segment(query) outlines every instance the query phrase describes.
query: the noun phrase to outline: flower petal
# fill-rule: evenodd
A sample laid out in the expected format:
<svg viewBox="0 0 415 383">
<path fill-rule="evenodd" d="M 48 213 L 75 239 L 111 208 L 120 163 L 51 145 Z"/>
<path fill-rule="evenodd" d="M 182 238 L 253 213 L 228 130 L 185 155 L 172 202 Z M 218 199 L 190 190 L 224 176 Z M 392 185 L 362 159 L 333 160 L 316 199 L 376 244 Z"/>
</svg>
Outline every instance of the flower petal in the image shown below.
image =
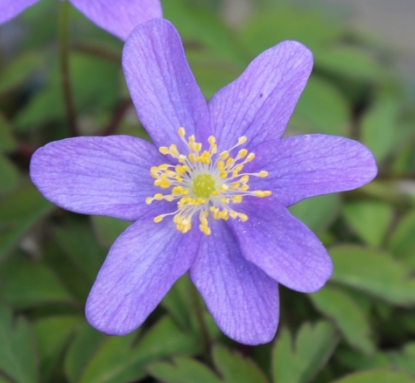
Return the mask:
<svg viewBox="0 0 415 383">
<path fill-rule="evenodd" d="M 177 230 L 171 219 L 166 219 L 159 223 L 153 223 L 154 214 L 149 214 L 130 226 L 116 241 L 111 248 L 93 286 L 86 303 L 86 317 L 91 325 L 101 331 L 113 335 L 124 335 L 139 327 L 168 291 L 176 280 L 184 274 L 190 267 L 197 252 L 201 234 L 197 227 L 184 235 Z M 164 209 L 159 209 L 158 214 L 162 213 Z"/>
<path fill-rule="evenodd" d="M 34 4 L 40 0 L 0 0 L 0 24 L 4 23 L 16 16 L 30 6 Z"/>
<path fill-rule="evenodd" d="M 87 17 L 97 25 L 105 30 L 118 37 L 122 40 L 126 40 L 130 33 L 137 25 L 153 19 L 162 17 L 162 8 L 159 0 L 73 0 L 69 0 L 73 5 Z"/>
<path fill-rule="evenodd" d="M 262 144 L 253 149 L 256 154 L 256 159 L 245 167 L 247 172 L 265 170 L 269 172 L 268 177 L 260 179 L 253 176 L 250 181 L 250 189 L 263 189 L 270 190 L 281 205 L 288 206 L 294 204 L 305 198 L 330 193 L 355 189 L 371 181 L 377 175 L 377 166 L 372 153 L 363 145 L 356 141 L 336 136 L 314 134 L 286 138 L 279 140 L 273 140 Z"/>
<path fill-rule="evenodd" d="M 138 138 L 127 136 L 110 136 L 106 137 L 82 137 L 66 139 L 50 143 L 36 151 L 32 158 L 30 172 L 32 181 L 45 197 L 62 208 L 79 213 L 105 215 L 127 220 L 135 220 L 150 208 L 145 202 L 145 198 L 154 195 L 157 191 L 153 184 L 153 180 L 150 175 L 150 167 L 162 164 L 164 159 L 151 144 Z"/>
<path fill-rule="evenodd" d="M 279 205 L 269 197 L 261 200 L 252 198 L 250 203 L 243 203 L 237 210 L 245 213 L 248 217 L 247 222 L 239 222 L 235 220 L 229 220 L 228 223 L 234 232 L 238 240 L 242 255 L 249 261 L 258 266 L 272 278 L 282 284 L 294 290 L 302 292 L 313 292 L 319 290 L 326 282 L 332 274 L 332 263 L 330 257 L 318 238 L 301 222 L 290 214 L 287 209 Z"/>
<path fill-rule="evenodd" d="M 184 127 L 188 135 L 195 134 L 199 141 L 206 142 L 208 137 L 211 133 L 210 121 L 206 102 L 196 82 L 187 62 L 179 34 L 169 21 L 162 19 L 156 19 L 137 27 L 131 34 L 126 43 L 123 53 L 123 67 L 127 83 L 140 120 L 157 146 L 167 146 L 175 142 L 180 149 L 184 151 L 184 145 L 178 137 L 178 127 Z"/>
<path fill-rule="evenodd" d="M 303 45 L 295 41 L 285 41 L 264 52 L 255 59 L 238 79 L 221 90 L 212 99 L 209 104 L 214 133 L 217 138 L 221 150 L 225 150 L 235 144 L 240 136 L 247 135 L 250 147 L 269 139 L 278 138 L 283 134 L 294 108 L 311 72 L 313 60 L 311 52 Z"/>
<path fill-rule="evenodd" d="M 213 233 L 209 236 L 203 236 L 197 257 L 190 270 L 190 277 L 202 295 L 210 312 L 221 330 L 229 337 L 241 343 L 255 345 L 268 342 L 274 337 L 278 323 L 279 311 L 278 284 L 270 278 L 261 270 L 254 265 L 246 261 L 242 256 L 233 235 L 223 221 L 214 221 L 209 224 Z"/>
</svg>

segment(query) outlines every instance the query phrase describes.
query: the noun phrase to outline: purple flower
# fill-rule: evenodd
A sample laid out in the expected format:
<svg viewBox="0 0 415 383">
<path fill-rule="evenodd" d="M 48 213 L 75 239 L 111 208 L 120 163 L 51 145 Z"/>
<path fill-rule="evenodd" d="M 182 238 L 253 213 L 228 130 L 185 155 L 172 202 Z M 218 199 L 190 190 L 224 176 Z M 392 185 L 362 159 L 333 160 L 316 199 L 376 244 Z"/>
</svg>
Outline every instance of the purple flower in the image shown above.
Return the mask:
<svg viewBox="0 0 415 383">
<path fill-rule="evenodd" d="M 68 0 L 75 7 L 98 26 L 118 37 L 122 40 L 126 40 L 131 31 L 139 24 L 155 18 L 162 18 L 162 10 L 160 0 Z M 0 0 L 0 24 L 1 24 L 13 18 L 30 6 L 40 0 Z"/>
<path fill-rule="evenodd" d="M 46 145 L 34 154 L 31 165 L 31 178 L 44 196 L 63 208 L 79 213 L 106 215 L 135 222 L 119 237 L 111 248 L 88 298 L 86 308 L 87 319 L 94 327 L 108 334 L 126 334 L 140 326 L 178 278 L 188 271 L 193 282 L 203 297 L 209 310 L 224 333 L 237 341 L 253 345 L 271 341 L 277 328 L 279 312 L 278 283 L 301 292 L 314 292 L 323 286 L 332 273 L 332 262 L 320 241 L 308 228 L 289 213 L 287 207 L 305 198 L 359 187 L 375 177 L 377 169 L 372 153 L 358 142 L 345 138 L 317 134 L 280 139 L 312 69 L 312 53 L 297 41 L 286 41 L 266 51 L 256 58 L 238 79 L 218 92 L 207 104 L 189 68 L 178 33 L 167 20 L 157 19 L 138 26 L 127 40 L 123 54 L 123 65 L 128 85 L 140 119 L 158 148 L 139 138 L 124 136 L 70 138 Z"/>
</svg>

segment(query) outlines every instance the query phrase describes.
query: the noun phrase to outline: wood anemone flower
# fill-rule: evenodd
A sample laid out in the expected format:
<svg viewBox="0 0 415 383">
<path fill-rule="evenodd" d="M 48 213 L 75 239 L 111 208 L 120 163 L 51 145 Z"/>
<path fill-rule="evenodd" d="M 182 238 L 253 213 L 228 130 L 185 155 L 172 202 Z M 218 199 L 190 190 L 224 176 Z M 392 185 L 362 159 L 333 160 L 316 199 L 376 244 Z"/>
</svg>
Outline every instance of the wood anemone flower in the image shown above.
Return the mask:
<svg viewBox="0 0 415 383">
<path fill-rule="evenodd" d="M 127 40 L 123 54 L 123 66 L 128 86 L 139 117 L 155 145 L 136 137 L 122 136 L 72 138 L 47 144 L 34 154 L 31 164 L 31 178 L 45 197 L 61 207 L 79 213 L 105 215 L 135 222 L 113 243 L 87 300 L 86 317 L 92 325 L 105 333 L 119 335 L 128 333 L 140 326 L 179 277 L 188 272 L 216 322 L 224 333 L 238 342 L 254 345 L 271 341 L 277 329 L 279 313 L 278 283 L 301 292 L 315 292 L 324 285 L 332 273 L 332 261 L 319 240 L 304 224 L 290 214 L 287 207 L 309 197 L 357 188 L 375 178 L 377 169 L 373 154 L 362 144 L 346 138 L 318 134 L 281 138 L 312 69 L 312 53 L 295 40 L 282 42 L 259 55 L 238 79 L 221 90 L 207 104 L 187 63 L 179 34 L 169 21 L 156 19 L 137 26 Z"/>
</svg>

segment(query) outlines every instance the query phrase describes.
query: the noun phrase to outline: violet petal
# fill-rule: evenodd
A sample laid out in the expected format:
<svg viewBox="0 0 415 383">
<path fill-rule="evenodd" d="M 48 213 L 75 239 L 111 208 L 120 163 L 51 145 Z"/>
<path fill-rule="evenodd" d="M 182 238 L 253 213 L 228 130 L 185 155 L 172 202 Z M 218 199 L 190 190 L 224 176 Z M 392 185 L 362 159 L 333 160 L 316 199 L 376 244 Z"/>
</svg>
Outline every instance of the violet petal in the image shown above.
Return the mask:
<svg viewBox="0 0 415 383">
<path fill-rule="evenodd" d="M 341 137 L 317 134 L 313 134 L 268 141 L 252 149 L 256 155 L 255 160 L 246 166 L 246 172 L 265 170 L 269 172 L 268 177 L 262 178 L 252 177 L 250 181 L 251 189 L 271 190 L 274 196 L 282 205 L 287 206 L 294 204 L 305 198 L 330 193 L 355 189 L 371 181 L 377 175 L 377 167 L 373 155 L 368 148 L 356 141 Z"/>
<path fill-rule="evenodd" d="M 178 136 L 178 127 L 184 127 L 188 135 L 195 134 L 198 141 L 205 142 L 211 133 L 210 120 L 206 102 L 196 82 L 187 62 L 180 37 L 177 31 L 169 21 L 162 19 L 155 19 L 139 26 L 132 32 L 125 45 L 123 53 L 123 67 L 127 83 L 140 120 L 157 146 L 167 146 L 175 142 L 181 151 L 185 151 L 185 146 Z"/>
<path fill-rule="evenodd" d="M 246 259 L 259 267 L 275 280 L 289 288 L 302 292 L 313 292 L 319 290 L 326 282 L 332 274 L 332 262 L 326 250 L 317 237 L 300 221 L 291 215 L 286 208 L 279 205 L 268 196 L 267 199 L 250 199 L 250 203 L 246 202 L 241 204 L 237 210 L 246 214 L 249 219 L 245 222 L 239 222 L 231 219 L 227 222 L 236 235 L 242 254 Z"/>
<path fill-rule="evenodd" d="M 97 25 L 105 30 L 118 37 L 122 40 L 126 40 L 130 33 L 137 25 L 153 19 L 162 17 L 162 8 L 159 0 L 69 0 L 76 8 Z"/>
<path fill-rule="evenodd" d="M 4 23 L 8 21 L 16 16 L 27 8 L 34 4 L 40 0 L 0 0 L 0 24 Z"/>
<path fill-rule="evenodd" d="M 295 41 L 285 41 L 265 51 L 255 59 L 238 79 L 215 94 L 209 104 L 214 133 L 218 140 L 220 150 L 225 150 L 233 146 L 241 135 L 245 135 L 249 138 L 249 148 L 266 140 L 278 138 L 283 134 L 299 97 L 305 86 L 311 72 L 313 60 L 311 52 L 303 45 Z"/>
<path fill-rule="evenodd" d="M 86 303 L 86 317 L 90 324 L 97 329 L 110 335 L 124 335 L 138 328 L 155 308 L 177 279 L 183 275 L 190 267 L 195 257 L 200 240 L 201 232 L 196 228 L 184 235 L 178 231 L 172 221 L 167 219 L 159 223 L 154 223 L 154 212 L 147 215 L 129 227 L 116 241 L 111 248 L 93 286 Z M 163 209 L 159 209 L 158 214 L 163 213 Z"/>
<path fill-rule="evenodd" d="M 253 345 L 269 342 L 274 337 L 278 323 L 279 310 L 278 285 L 260 269 L 245 260 L 242 256 L 233 235 L 223 221 L 212 221 L 210 225 L 212 233 L 208 236 L 203 235 L 198 254 L 196 259 L 190 270 L 190 277 L 203 297 L 209 310 L 219 327 L 227 336 L 241 343 Z"/>
<path fill-rule="evenodd" d="M 80 137 L 66 139 L 50 143 L 36 151 L 31 160 L 30 173 L 32 181 L 46 198 L 62 208 L 79 213 L 105 215 L 127 220 L 135 220 L 148 210 L 150 206 L 145 204 L 145 199 L 152 196 L 160 190 L 153 185 L 154 180 L 150 175 L 150 168 L 165 162 L 165 158 L 149 143 L 141 139 L 129 136 L 120 136 L 102 137 Z M 172 208 L 168 202 L 160 201 L 168 209 Z"/>
</svg>

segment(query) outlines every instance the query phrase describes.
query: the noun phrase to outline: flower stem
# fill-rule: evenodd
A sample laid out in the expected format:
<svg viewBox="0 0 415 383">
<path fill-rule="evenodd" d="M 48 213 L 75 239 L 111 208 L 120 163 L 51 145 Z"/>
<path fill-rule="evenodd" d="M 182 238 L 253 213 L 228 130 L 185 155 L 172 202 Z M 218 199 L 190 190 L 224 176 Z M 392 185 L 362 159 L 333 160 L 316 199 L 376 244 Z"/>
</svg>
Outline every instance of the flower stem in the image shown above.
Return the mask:
<svg viewBox="0 0 415 383">
<path fill-rule="evenodd" d="M 67 118 L 69 128 L 71 136 L 78 136 L 78 131 L 76 121 L 76 116 L 71 87 L 69 69 L 69 26 L 70 6 L 69 2 L 65 0 L 60 4 L 59 29 L 59 52 L 60 60 L 61 82 Z"/>
<path fill-rule="evenodd" d="M 194 307 L 195 307 L 196 315 L 198 321 L 202 336 L 206 360 L 209 363 L 211 359 L 211 341 L 209 333 L 206 322 L 204 316 L 204 309 L 197 289 L 193 286 L 191 293 Z"/>
</svg>

